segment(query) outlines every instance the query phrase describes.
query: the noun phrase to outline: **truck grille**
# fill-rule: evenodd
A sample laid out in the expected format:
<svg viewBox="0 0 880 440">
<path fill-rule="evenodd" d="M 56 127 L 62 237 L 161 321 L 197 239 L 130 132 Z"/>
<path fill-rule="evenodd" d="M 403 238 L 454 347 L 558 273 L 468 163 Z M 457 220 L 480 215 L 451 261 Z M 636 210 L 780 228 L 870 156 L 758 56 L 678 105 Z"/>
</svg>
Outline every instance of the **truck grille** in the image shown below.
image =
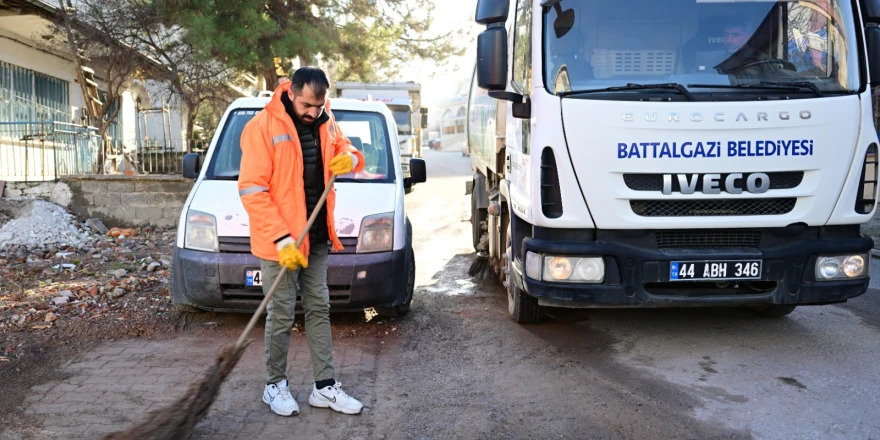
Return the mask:
<svg viewBox="0 0 880 440">
<path fill-rule="evenodd" d="M 644 217 L 702 217 L 780 215 L 786 214 L 792 211 L 796 203 L 796 198 L 772 198 L 768 199 L 732 199 L 708 200 L 630 200 L 631 208 L 635 214 Z"/>
<path fill-rule="evenodd" d="M 624 182 L 629 189 L 636 191 L 655 191 L 659 192 L 663 190 L 663 174 L 623 174 Z M 791 172 L 774 172 L 766 173 L 770 181 L 770 190 L 792 189 L 798 187 L 802 182 L 805 173 L 801 171 L 793 171 Z M 672 179 L 673 191 L 680 191 L 678 180 L 674 178 Z M 723 182 L 730 173 L 722 174 L 720 181 Z M 745 177 L 751 173 L 743 173 Z M 689 180 L 692 177 L 688 175 Z"/>
<path fill-rule="evenodd" d="M 757 231 L 713 230 L 664 230 L 655 232 L 656 241 L 658 249 L 703 249 L 732 248 L 758 248 L 761 240 L 761 232 Z"/>
</svg>

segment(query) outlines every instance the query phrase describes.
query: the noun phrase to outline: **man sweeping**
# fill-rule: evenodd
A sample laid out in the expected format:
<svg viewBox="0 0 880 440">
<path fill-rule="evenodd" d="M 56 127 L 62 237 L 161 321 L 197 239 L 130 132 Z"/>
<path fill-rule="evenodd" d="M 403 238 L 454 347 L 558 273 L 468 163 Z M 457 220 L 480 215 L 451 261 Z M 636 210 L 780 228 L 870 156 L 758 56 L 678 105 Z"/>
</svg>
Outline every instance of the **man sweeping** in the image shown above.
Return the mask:
<svg viewBox="0 0 880 440">
<path fill-rule="evenodd" d="M 299 407 L 291 395 L 286 375 L 287 361 L 297 293 L 297 278 L 303 279 L 301 296 L 305 317 L 305 329 L 310 351 L 315 382 L 309 398 L 310 406 L 328 408 L 347 414 L 360 414 L 363 404 L 342 390 L 341 383 L 335 380 L 329 312 L 329 290 L 327 284 L 327 259 L 331 244 L 335 252 L 343 249 L 334 228 L 335 191 L 330 190 L 324 205 L 316 206 L 332 174 L 341 175 L 363 170 L 364 157 L 341 132 L 330 110 L 330 103 L 326 96 L 329 83 L 325 73 L 318 68 L 304 67 L 296 71 L 291 80 L 279 84 L 267 106 L 245 126 L 241 139 L 242 159 L 238 184 L 240 197 L 249 216 L 252 253 L 260 259 L 265 294 L 283 269 L 287 270 L 267 308 L 265 335 L 265 352 L 267 360 L 267 380 L 262 399 L 277 415 L 288 416 L 299 414 Z M 295 240 L 305 229 L 308 218 L 315 209 L 319 209 L 317 219 L 300 247 L 296 247 Z"/>
</svg>

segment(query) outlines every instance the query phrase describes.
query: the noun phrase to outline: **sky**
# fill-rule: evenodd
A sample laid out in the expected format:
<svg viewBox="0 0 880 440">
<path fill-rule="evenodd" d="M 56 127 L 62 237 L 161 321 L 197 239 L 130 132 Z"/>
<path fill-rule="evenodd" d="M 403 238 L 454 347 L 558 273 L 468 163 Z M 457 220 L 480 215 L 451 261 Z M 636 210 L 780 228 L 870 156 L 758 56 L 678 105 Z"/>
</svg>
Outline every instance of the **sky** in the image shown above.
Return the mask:
<svg viewBox="0 0 880 440">
<path fill-rule="evenodd" d="M 454 96 L 460 80 L 469 80 L 472 74 L 476 49 L 476 35 L 485 28 L 473 22 L 476 8 L 476 0 L 431 0 L 435 5 L 434 18 L 431 30 L 432 35 L 446 34 L 456 30 L 466 30 L 465 36 L 456 42 L 467 50 L 463 56 L 450 59 L 447 65 L 441 67 L 430 61 L 416 61 L 402 70 L 397 80 L 410 81 L 416 81 L 422 85 L 422 97 L 423 105 L 431 105 L 438 101 Z"/>
</svg>

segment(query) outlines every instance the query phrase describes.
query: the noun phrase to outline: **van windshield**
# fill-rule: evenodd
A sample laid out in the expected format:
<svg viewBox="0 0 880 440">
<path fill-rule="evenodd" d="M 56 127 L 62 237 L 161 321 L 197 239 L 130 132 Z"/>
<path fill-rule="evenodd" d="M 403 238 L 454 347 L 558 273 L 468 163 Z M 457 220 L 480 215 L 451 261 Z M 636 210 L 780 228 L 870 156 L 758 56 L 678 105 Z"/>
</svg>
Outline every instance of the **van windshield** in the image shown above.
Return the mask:
<svg viewBox="0 0 880 440">
<path fill-rule="evenodd" d="M 342 132 L 364 156 L 366 164 L 363 171 L 337 177 L 338 182 L 368 182 L 391 183 L 395 181 L 394 165 L 385 117 L 379 113 L 341 110 L 335 110 L 333 114 Z M 242 153 L 240 146 L 241 135 L 245 125 L 262 109 L 239 109 L 230 113 L 222 130 L 206 174 L 206 179 L 221 180 L 238 180 Z"/>
<path fill-rule="evenodd" d="M 674 93 L 657 88 L 613 90 L 615 96 L 595 92 L 599 89 L 637 84 L 682 84 L 700 100 L 699 94 L 748 94 L 752 100 L 782 93 L 792 97 L 812 97 L 855 92 L 861 88 L 858 49 L 852 2 L 843 0 L 710 0 L 593 0 L 585 1 L 563 0 L 554 6 L 544 9 L 544 78 L 548 92 L 590 99 L 619 99 L 620 95 L 638 96 L 644 93 Z M 570 92 L 593 91 L 584 95 Z"/>
</svg>

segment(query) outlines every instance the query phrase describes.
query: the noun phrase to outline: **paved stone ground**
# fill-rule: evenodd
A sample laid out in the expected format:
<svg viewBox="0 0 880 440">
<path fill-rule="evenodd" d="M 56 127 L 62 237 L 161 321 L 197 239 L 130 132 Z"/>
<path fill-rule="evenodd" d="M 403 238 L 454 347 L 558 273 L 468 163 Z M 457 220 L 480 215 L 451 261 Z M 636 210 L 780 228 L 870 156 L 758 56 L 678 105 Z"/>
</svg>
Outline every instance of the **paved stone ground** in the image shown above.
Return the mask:
<svg viewBox="0 0 880 440">
<path fill-rule="evenodd" d="M 26 414 L 45 421 L 39 438 L 90 438 L 126 428 L 148 411 L 163 407 L 185 393 L 189 384 L 201 377 L 211 364 L 218 348 L 234 339 L 221 337 L 207 338 L 203 336 L 187 336 L 183 341 L 149 341 L 130 340 L 106 345 L 83 355 L 64 367 L 59 374 L 67 378 L 34 387 L 25 402 Z M 289 379 L 294 397 L 303 411 L 299 416 L 287 418 L 274 415 L 261 400 L 264 374 L 262 332 L 254 331 L 252 343 L 235 369 L 224 384 L 220 394 L 206 417 L 198 426 L 192 438 L 199 439 L 245 438 L 256 434 L 263 438 L 313 438 L 334 423 L 347 438 L 370 438 L 369 407 L 375 400 L 374 389 L 376 351 L 369 347 L 357 347 L 353 341 L 337 341 L 334 351 L 338 380 L 342 381 L 345 389 L 365 403 L 365 414 L 358 416 L 341 415 L 327 409 L 311 408 L 307 402 L 313 381 L 308 351 L 304 335 L 300 332 L 294 335 L 289 356 Z"/>
</svg>

